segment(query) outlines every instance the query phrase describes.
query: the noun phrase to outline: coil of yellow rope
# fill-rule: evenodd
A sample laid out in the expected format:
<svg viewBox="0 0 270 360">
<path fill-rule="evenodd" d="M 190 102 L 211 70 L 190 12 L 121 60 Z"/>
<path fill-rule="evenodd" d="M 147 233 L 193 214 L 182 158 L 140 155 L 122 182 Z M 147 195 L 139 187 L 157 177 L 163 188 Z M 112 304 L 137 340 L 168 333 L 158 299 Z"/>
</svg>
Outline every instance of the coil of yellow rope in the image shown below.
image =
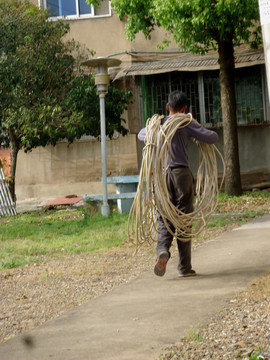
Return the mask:
<svg viewBox="0 0 270 360">
<path fill-rule="evenodd" d="M 183 114 L 179 113 L 172 116 L 161 126 L 161 120 L 165 117 L 156 114 L 147 120 L 146 127 L 145 147 L 143 149 L 143 155 L 137 191 L 132 207 L 130 211 L 128 228 L 129 232 L 129 237 L 135 244 L 137 248 L 146 241 L 151 242 L 156 240 L 157 224 L 157 210 L 162 216 L 166 226 L 173 236 L 180 238 L 189 240 L 192 236 L 198 235 L 206 225 L 209 218 L 217 206 L 219 191 L 222 185 L 224 178 L 224 169 L 222 179 L 220 185 L 218 183 L 218 174 L 216 153 L 219 156 L 225 169 L 223 157 L 215 145 L 211 145 L 204 143 L 198 143 L 200 159 L 199 166 L 197 171 L 196 192 L 194 211 L 187 214 L 180 211 L 170 200 L 166 184 L 166 172 L 170 163 L 170 146 L 171 140 L 177 130 L 189 125 L 191 121 L 195 121 L 190 114 Z M 169 222 L 175 229 L 175 233 L 169 228 Z"/>
</svg>

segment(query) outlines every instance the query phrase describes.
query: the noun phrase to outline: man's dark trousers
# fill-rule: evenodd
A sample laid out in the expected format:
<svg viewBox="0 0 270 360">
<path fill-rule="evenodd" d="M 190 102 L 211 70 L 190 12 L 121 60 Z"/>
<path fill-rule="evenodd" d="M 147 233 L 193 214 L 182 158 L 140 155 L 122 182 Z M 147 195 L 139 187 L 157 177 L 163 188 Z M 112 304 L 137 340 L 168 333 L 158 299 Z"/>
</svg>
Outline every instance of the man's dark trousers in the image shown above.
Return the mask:
<svg viewBox="0 0 270 360">
<path fill-rule="evenodd" d="M 188 167 L 178 167 L 174 168 L 168 168 L 166 176 L 166 183 L 171 202 L 183 213 L 189 213 L 193 211 L 194 189 L 194 181 L 192 173 Z M 191 260 L 191 241 L 186 238 L 185 241 L 177 240 L 179 255 L 178 271 L 182 273 L 187 273 L 192 269 Z M 157 251 L 157 255 L 164 251 L 169 251 L 173 240 L 173 235 L 168 230 L 160 214 L 158 214 L 158 228 Z M 173 234 L 175 230 L 171 223 L 169 224 Z"/>
</svg>

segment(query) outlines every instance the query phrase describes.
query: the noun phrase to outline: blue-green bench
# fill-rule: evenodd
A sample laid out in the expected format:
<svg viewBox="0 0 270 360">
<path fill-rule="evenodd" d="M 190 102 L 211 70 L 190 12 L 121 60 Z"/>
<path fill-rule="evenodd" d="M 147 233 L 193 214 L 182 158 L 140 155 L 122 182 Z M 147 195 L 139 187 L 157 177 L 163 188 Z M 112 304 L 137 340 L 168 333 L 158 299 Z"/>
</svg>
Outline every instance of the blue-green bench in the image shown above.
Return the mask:
<svg viewBox="0 0 270 360">
<path fill-rule="evenodd" d="M 123 213 L 129 213 L 131 207 L 135 196 L 136 195 L 137 187 L 139 179 L 139 175 L 128 175 L 124 176 L 107 177 L 107 184 L 116 184 L 116 193 L 108 193 L 108 200 L 117 200 L 118 212 L 122 214 Z M 103 194 L 91 194 L 89 195 L 85 195 L 81 197 L 85 201 L 89 200 L 94 201 L 98 203 L 103 200 Z"/>
</svg>

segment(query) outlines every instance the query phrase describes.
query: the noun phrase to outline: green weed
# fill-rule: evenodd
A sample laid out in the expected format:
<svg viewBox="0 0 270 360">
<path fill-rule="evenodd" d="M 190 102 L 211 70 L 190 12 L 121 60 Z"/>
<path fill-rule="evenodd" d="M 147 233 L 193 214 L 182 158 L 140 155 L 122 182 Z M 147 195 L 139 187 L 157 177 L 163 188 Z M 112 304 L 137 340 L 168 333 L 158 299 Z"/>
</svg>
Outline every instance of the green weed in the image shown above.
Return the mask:
<svg viewBox="0 0 270 360">
<path fill-rule="evenodd" d="M 269 357 L 269 355 L 264 355 L 264 351 L 260 348 L 262 347 L 258 347 L 256 351 L 257 352 L 252 352 L 252 354 L 250 356 L 249 360 L 259 360 L 268 359 Z"/>
<path fill-rule="evenodd" d="M 203 340 L 201 338 L 198 330 L 191 328 L 187 331 L 186 335 L 186 339 L 189 341 L 200 342 Z"/>
<path fill-rule="evenodd" d="M 74 212 L 69 211 L 61 212 L 44 212 L 24 214 L 19 216 L 0 219 L 0 269 L 9 268 L 35 262 L 42 256 L 58 256 L 64 254 L 80 253 L 90 252 L 94 250 L 105 249 L 122 246 L 127 237 L 127 227 L 128 215 L 120 215 L 114 212 L 107 218 L 98 213 L 85 217 L 83 211 L 79 210 Z"/>
</svg>

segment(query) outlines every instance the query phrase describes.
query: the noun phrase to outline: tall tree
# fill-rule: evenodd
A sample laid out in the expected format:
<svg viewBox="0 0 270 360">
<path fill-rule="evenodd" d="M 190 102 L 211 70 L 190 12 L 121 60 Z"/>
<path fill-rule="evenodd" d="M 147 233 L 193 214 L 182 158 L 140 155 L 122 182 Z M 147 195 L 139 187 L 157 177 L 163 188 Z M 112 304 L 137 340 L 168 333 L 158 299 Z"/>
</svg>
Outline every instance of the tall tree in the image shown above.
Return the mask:
<svg viewBox="0 0 270 360">
<path fill-rule="evenodd" d="M 220 69 L 221 102 L 223 121 L 224 147 L 224 154 L 226 167 L 225 190 L 228 195 L 239 195 L 242 191 L 241 184 L 238 143 L 234 73 L 235 66 L 234 59 L 234 47 L 244 43 L 251 42 L 251 47 L 256 47 L 261 40 L 260 28 L 257 26 L 259 18 L 258 0 L 137 0 L 112 0 L 112 5 L 121 19 L 125 16 L 126 22 L 126 32 L 129 40 L 133 39 L 138 32 L 142 31 L 146 38 L 150 39 L 152 31 L 157 27 L 163 27 L 183 51 L 194 53 L 204 54 L 211 49 L 218 50 Z M 90 0 L 96 7 L 100 0 Z M 169 41 L 165 38 L 164 44 Z"/>
<path fill-rule="evenodd" d="M 63 39 L 69 30 L 69 25 L 61 21 L 48 21 L 48 11 L 40 10 L 29 1 L 9 0 L 0 0 L 0 145 L 10 146 L 11 152 L 11 163 L 9 185 L 13 199 L 15 200 L 15 178 L 18 150 L 30 151 L 37 146 L 54 145 L 60 140 L 66 138 L 71 142 L 85 134 L 99 136 L 99 116 L 98 107 L 99 102 L 92 77 L 79 75 L 80 47 L 73 41 L 67 41 Z M 127 132 L 122 123 L 121 115 L 130 100 L 131 94 L 123 92 L 110 88 L 108 97 L 107 114 L 107 133 L 110 137 L 115 130 L 123 134 Z"/>
</svg>

